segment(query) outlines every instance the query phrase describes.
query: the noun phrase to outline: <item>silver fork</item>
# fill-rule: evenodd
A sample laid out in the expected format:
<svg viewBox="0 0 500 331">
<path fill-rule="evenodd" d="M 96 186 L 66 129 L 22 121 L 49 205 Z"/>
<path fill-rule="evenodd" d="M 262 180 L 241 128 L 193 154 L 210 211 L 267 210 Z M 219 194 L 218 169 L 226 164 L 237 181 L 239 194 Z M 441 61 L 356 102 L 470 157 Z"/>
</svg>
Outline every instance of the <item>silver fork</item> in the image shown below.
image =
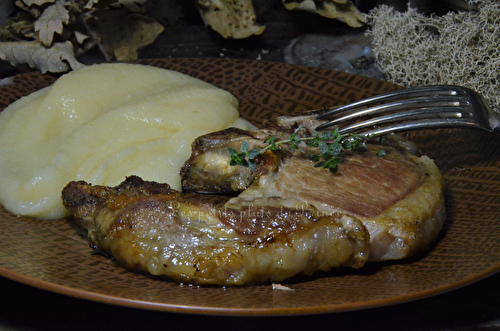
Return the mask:
<svg viewBox="0 0 500 331">
<path fill-rule="evenodd" d="M 435 85 L 397 90 L 365 99 L 329 110 L 316 117 L 320 120 L 330 120 L 315 129 L 319 131 L 334 127 L 342 134 L 355 132 L 360 135 L 366 136 L 424 129 L 461 127 L 478 128 L 492 132 L 500 127 L 500 115 L 492 111 L 480 94 L 468 88 L 449 85 Z"/>
</svg>

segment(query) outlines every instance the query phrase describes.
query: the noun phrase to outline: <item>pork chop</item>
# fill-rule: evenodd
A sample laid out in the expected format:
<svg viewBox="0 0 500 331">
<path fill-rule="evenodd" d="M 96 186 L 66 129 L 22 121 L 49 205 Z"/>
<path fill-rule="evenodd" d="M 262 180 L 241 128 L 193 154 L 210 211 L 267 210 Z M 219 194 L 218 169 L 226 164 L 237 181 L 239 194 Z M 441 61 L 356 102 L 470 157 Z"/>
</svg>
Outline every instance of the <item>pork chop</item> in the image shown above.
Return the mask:
<svg viewBox="0 0 500 331">
<path fill-rule="evenodd" d="M 305 157 L 308 153 L 306 145 L 301 146 L 305 153 L 283 146 L 279 151 L 266 153 L 256 158 L 257 166 L 254 171 L 247 167 L 231 167 L 227 149 L 231 147 L 238 150 L 243 141 L 247 141 L 249 148 L 262 148 L 270 136 L 287 140 L 294 131 L 300 137 L 312 137 L 314 128 L 319 124 L 314 113 L 298 117 L 284 116 L 268 122 L 262 130 L 250 132 L 232 128 L 200 137 L 194 142 L 192 155 L 181 171 L 182 183 L 184 192 L 229 193 L 240 195 L 228 201 L 228 205 L 251 202 L 255 205 L 264 206 L 272 199 L 278 199 L 289 208 L 303 208 L 300 206 L 312 206 L 321 213 L 327 214 L 336 212 L 355 217 L 361 221 L 370 233 L 370 261 L 393 260 L 407 258 L 426 249 L 436 238 L 445 220 L 444 183 L 441 174 L 432 160 L 419 152 L 415 145 L 398 135 L 388 135 L 383 143 L 376 140 L 367 143 L 367 151 L 363 153 L 347 153 L 336 174 L 325 169 L 314 167 L 314 162 Z M 386 154 L 382 157 L 377 155 L 382 150 Z"/>
<path fill-rule="evenodd" d="M 360 268 L 368 259 L 368 232 L 356 218 L 338 213 L 320 216 L 314 208 L 295 209 L 285 207 L 278 203 L 267 204 L 264 208 L 244 203 L 228 206 L 222 201 L 207 200 L 207 196 L 195 194 L 187 195 L 172 190 L 168 185 L 145 181 L 133 175 L 116 188 L 93 186 L 84 182 L 71 182 L 64 189 L 62 193 L 64 203 L 82 229 L 86 229 L 93 246 L 114 257 L 117 262 L 128 269 L 178 281 L 206 285 L 244 285 L 267 282 L 278 282 L 297 275 L 307 275 L 341 266 Z"/>
</svg>

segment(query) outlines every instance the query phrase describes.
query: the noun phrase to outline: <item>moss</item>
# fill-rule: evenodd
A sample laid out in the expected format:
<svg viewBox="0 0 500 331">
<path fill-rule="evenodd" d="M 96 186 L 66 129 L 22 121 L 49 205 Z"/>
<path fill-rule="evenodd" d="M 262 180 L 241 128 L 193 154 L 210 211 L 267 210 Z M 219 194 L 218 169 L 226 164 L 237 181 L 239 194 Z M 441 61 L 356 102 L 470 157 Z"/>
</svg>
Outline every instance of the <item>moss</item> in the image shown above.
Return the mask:
<svg viewBox="0 0 500 331">
<path fill-rule="evenodd" d="M 389 81 L 406 87 L 436 84 L 452 84 L 470 87 L 483 94 L 494 110 L 500 111 L 500 3 L 496 0 L 467 0 L 478 10 L 457 13 L 451 12 L 443 16 L 425 16 L 409 6 L 406 12 L 396 12 L 393 8 L 384 5 L 375 8 L 369 13 L 367 34 L 373 38 L 373 50 L 377 65 L 387 76 Z"/>
</svg>

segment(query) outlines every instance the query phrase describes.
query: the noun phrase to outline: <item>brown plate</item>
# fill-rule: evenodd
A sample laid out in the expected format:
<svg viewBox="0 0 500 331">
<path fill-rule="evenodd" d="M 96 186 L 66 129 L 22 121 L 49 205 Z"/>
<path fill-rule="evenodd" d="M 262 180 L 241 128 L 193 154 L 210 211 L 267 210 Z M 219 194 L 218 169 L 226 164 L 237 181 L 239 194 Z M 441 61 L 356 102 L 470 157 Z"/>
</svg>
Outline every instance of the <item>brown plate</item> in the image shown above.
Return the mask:
<svg viewBox="0 0 500 331">
<path fill-rule="evenodd" d="M 126 271 L 104 256 L 93 254 L 85 238 L 80 235 L 70 220 L 47 221 L 18 217 L 0 208 L 0 275 L 29 285 L 62 294 L 95 301 L 137 308 L 186 313 L 232 315 L 280 315 L 334 312 L 371 308 L 418 299 L 445 292 L 472 283 L 500 270 L 500 135 L 451 129 L 412 133 L 411 137 L 427 155 L 435 159 L 446 180 L 447 220 L 441 236 L 429 252 L 412 260 L 390 263 L 370 264 L 358 271 L 339 269 L 310 278 L 290 281 L 284 284 L 294 291 L 273 290 L 270 284 L 237 288 L 196 287 L 158 280 Z M 218 59 L 164 59 L 141 61 L 142 63 L 180 71 L 226 89 L 238 97 L 242 115 L 257 124 L 268 118 L 350 101 L 397 88 L 397 86 L 367 78 L 323 69 L 257 61 Z M 13 84 L 0 88 L 0 108 L 4 107 L 19 98 L 52 83 L 57 77 L 35 73 L 16 75 Z"/>
</svg>

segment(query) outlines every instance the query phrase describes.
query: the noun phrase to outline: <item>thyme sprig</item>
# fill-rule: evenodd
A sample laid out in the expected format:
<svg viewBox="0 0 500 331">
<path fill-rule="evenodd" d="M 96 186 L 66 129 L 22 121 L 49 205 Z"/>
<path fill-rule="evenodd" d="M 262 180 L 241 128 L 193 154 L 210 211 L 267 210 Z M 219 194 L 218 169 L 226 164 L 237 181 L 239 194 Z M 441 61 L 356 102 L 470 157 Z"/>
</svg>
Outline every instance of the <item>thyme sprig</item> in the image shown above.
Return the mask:
<svg viewBox="0 0 500 331">
<path fill-rule="evenodd" d="M 249 167 L 254 171 L 256 167 L 255 158 L 260 154 L 262 154 L 269 150 L 277 150 L 279 145 L 288 144 L 290 148 L 306 153 L 299 147 L 303 141 L 308 146 L 319 149 L 319 153 L 305 155 L 309 159 L 315 161 L 314 167 L 319 167 L 328 169 L 333 173 L 338 172 L 338 166 L 343 160 L 343 156 L 346 151 L 358 152 L 362 152 L 366 151 L 366 138 L 355 134 L 341 135 L 337 130 L 329 131 L 315 132 L 314 136 L 301 138 L 297 135 L 301 127 L 300 127 L 286 140 L 278 140 L 277 137 L 271 136 L 266 141 L 266 146 L 262 149 L 256 149 L 248 150 L 250 144 L 245 140 L 242 144 L 239 152 L 233 148 L 228 149 L 231 158 L 230 165 L 233 166 L 239 165 Z"/>
</svg>

